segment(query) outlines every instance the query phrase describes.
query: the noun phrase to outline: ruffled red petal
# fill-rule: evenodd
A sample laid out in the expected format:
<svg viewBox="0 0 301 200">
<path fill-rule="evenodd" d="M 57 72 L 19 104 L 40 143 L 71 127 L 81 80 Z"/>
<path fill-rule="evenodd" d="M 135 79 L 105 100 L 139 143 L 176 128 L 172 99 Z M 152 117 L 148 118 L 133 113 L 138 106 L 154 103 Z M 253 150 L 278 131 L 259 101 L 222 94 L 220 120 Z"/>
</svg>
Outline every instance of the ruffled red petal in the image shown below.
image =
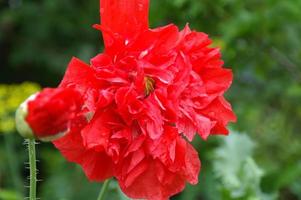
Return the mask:
<svg viewBox="0 0 301 200">
<path fill-rule="evenodd" d="M 131 40 L 141 32 L 148 29 L 148 20 L 149 0 L 101 0 L 100 5 L 101 25 L 104 29 L 108 30 L 107 32 L 103 31 L 104 41 L 107 48 L 113 45 L 113 44 L 116 39 L 120 39 L 125 44 Z"/>
<path fill-rule="evenodd" d="M 70 131 L 64 137 L 57 140 L 53 141 L 53 143 L 60 151 L 68 161 L 77 163 L 81 165 L 87 177 L 92 181 L 102 181 L 113 176 L 113 163 L 111 158 L 104 152 L 99 151 L 95 151 L 91 149 L 87 149 L 82 136 L 81 131 L 87 124 L 86 118 L 80 117 L 72 121 L 72 125 Z"/>
</svg>

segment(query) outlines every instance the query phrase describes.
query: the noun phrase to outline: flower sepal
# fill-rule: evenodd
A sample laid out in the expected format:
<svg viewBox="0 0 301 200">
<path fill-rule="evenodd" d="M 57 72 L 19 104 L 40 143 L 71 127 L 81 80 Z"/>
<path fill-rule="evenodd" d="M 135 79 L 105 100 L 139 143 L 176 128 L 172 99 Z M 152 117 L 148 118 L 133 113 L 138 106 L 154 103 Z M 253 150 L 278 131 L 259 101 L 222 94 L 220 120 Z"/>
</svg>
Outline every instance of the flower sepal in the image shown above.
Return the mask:
<svg viewBox="0 0 301 200">
<path fill-rule="evenodd" d="M 26 119 L 28 112 L 28 102 L 31 100 L 36 99 L 34 98 L 38 95 L 37 94 L 33 94 L 22 103 L 20 105 L 16 111 L 15 118 L 17 132 L 24 138 L 27 139 L 34 139 L 35 137 L 33 131 L 25 119 Z"/>
</svg>

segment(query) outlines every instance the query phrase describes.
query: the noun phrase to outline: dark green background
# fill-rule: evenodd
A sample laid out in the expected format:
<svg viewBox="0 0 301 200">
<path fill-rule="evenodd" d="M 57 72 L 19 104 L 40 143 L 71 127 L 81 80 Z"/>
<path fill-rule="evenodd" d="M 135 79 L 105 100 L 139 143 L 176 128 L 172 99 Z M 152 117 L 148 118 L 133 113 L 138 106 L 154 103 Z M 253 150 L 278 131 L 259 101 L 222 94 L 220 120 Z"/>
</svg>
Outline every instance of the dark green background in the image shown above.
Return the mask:
<svg viewBox="0 0 301 200">
<path fill-rule="evenodd" d="M 264 172 L 260 180 L 258 188 L 263 193 L 276 195 L 276 199 L 290 200 L 301 199 L 301 60 L 301 0 L 152 0 L 150 16 L 151 27 L 173 23 L 183 28 L 187 21 L 194 29 L 208 33 L 216 42 L 222 46 L 223 57 L 227 66 L 231 66 L 234 73 L 234 83 L 227 95 L 238 117 L 238 122 L 232 126 L 233 130 L 246 133 L 256 145 L 252 158 Z M 20 83 L 24 81 L 33 81 L 45 86 L 57 86 L 71 57 L 75 56 L 87 61 L 103 49 L 101 33 L 91 28 L 92 24 L 99 22 L 98 0 L 9 0 L 0 0 L 0 83 Z M 88 183 L 79 168 L 73 164 L 67 164 L 57 151 L 49 144 L 43 144 L 38 146 L 39 167 L 40 171 L 39 177 L 43 179 L 39 186 L 39 196 L 46 200 L 59 200 L 96 199 L 99 184 Z M 235 198 L 228 195 L 231 189 L 215 175 L 213 168 L 215 160 L 212 156 L 217 149 L 223 149 L 221 139 L 217 137 L 211 137 L 208 142 L 195 141 L 204 165 L 199 185 L 189 188 L 175 199 L 190 200 L 205 199 L 265 199 L 259 195 L 251 197 L 246 194 L 239 198 Z M 15 184 L 8 172 L 7 162 L 3 142 L 4 136 L 0 134 L 0 154 L 3 158 L 0 164 L 0 190 L 21 191 L 22 187 L 14 188 Z M 17 170 L 24 182 L 28 171 L 23 167 L 23 163 L 26 159 L 25 146 L 22 146 L 22 139 L 16 135 L 10 135 L 16 150 Z M 233 152 L 238 152 L 240 147 L 234 147 Z M 6 195 L 4 200 L 15 199 Z"/>
</svg>

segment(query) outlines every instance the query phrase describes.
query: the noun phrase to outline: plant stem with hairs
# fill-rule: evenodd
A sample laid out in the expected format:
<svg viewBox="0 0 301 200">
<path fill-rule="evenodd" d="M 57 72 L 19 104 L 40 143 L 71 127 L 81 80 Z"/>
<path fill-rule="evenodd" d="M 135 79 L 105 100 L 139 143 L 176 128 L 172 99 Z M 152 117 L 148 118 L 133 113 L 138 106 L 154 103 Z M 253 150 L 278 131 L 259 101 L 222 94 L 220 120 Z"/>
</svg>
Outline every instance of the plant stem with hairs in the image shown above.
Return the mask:
<svg viewBox="0 0 301 200">
<path fill-rule="evenodd" d="M 27 139 L 28 145 L 29 160 L 30 174 L 30 187 L 29 196 L 29 200 L 36 200 L 36 185 L 37 181 L 36 174 L 37 170 L 36 165 L 36 157 L 35 144 L 35 140 L 33 139 Z"/>
</svg>

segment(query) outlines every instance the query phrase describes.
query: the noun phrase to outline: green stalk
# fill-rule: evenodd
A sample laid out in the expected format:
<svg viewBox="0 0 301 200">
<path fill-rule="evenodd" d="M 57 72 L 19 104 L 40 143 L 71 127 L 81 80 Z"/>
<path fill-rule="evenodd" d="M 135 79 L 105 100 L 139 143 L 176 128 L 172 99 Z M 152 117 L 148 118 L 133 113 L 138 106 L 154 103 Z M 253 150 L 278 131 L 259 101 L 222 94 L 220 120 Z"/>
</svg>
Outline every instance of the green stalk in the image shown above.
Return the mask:
<svg viewBox="0 0 301 200">
<path fill-rule="evenodd" d="M 104 200 L 105 194 L 108 189 L 109 183 L 110 183 L 110 179 L 107 179 L 104 183 L 102 187 L 98 197 L 97 200 Z"/>
<path fill-rule="evenodd" d="M 29 196 L 29 200 L 36 200 L 36 184 L 37 180 L 36 175 L 37 170 L 36 167 L 36 157 L 35 144 L 35 140 L 33 139 L 27 139 L 28 145 L 29 160 L 30 174 L 30 187 Z"/>
</svg>

